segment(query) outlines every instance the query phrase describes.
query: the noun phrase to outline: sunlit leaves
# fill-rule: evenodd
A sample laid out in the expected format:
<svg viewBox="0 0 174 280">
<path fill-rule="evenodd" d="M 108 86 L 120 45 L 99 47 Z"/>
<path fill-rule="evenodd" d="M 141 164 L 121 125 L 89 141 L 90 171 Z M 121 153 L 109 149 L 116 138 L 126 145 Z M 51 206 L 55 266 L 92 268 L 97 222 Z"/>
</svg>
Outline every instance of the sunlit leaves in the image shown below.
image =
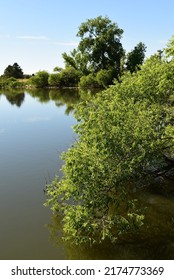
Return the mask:
<svg viewBox="0 0 174 280">
<path fill-rule="evenodd" d="M 77 243 L 86 242 L 101 242 L 107 238 L 113 241 L 128 232 L 133 232 L 143 225 L 144 216 L 136 201 L 132 200 L 130 194 L 132 190 L 131 186 L 150 178 L 154 165 L 159 168 L 164 162 L 166 156 L 173 156 L 174 150 L 174 132 L 173 128 L 174 114 L 171 100 L 174 92 L 173 84 L 173 74 L 174 68 L 173 61 L 168 62 L 165 58 L 161 59 L 158 55 L 154 55 L 142 66 L 140 71 L 134 74 L 126 73 L 122 78 L 121 83 L 116 82 L 113 86 L 93 97 L 88 94 L 76 108 L 75 116 L 79 122 L 75 127 L 75 131 L 78 135 L 78 142 L 63 155 L 64 164 L 62 170 L 64 175 L 60 181 L 56 179 L 48 188 L 48 201 L 54 211 L 61 211 L 63 218 L 64 239 Z"/>
</svg>

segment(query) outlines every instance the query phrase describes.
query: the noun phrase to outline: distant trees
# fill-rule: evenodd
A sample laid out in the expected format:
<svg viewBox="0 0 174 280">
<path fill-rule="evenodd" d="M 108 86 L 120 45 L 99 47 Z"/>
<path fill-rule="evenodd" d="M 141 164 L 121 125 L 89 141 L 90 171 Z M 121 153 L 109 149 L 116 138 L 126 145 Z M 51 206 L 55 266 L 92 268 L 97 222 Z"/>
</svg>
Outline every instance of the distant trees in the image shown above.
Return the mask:
<svg viewBox="0 0 174 280">
<path fill-rule="evenodd" d="M 91 88 L 93 85 L 101 87 L 106 87 L 111 84 L 112 84 L 114 79 L 118 80 L 125 70 L 129 71 L 132 73 L 140 69 L 139 65 L 143 64 L 145 56 L 146 46 L 141 42 L 129 53 L 126 56 L 126 52 L 123 47 L 121 41 L 123 30 L 119 28 L 117 24 L 113 22 L 107 17 L 100 16 L 93 19 L 89 19 L 85 22 L 80 25 L 77 35 L 80 39 L 78 47 L 68 54 L 64 52 L 62 55 L 64 59 L 66 67 L 71 67 L 80 72 L 81 77 L 79 85 L 80 87 L 84 87 L 89 86 L 91 80 Z"/>
<path fill-rule="evenodd" d="M 91 19 L 87 19 L 86 22 L 81 23 L 76 36 L 81 39 L 76 49 L 74 49 L 68 54 L 64 52 L 62 55 L 65 63 L 65 68 L 55 67 L 54 73 L 50 74 L 46 71 L 38 71 L 29 81 L 30 85 L 37 87 L 48 87 L 46 86 L 57 87 L 96 87 L 105 88 L 114 83 L 114 79 L 120 81 L 120 78 L 126 71 L 135 72 L 139 70 L 144 61 L 146 48 L 145 44 L 141 42 L 136 45 L 132 51 L 126 54 L 121 42 L 121 38 L 124 30 L 118 27 L 117 23 L 113 22 L 107 17 L 98 16 L 98 17 Z M 16 62 L 12 65 L 9 65 L 4 71 L 4 78 L 23 78 L 24 76 L 22 69 Z M 173 51 L 173 38 L 170 43 L 168 54 L 169 56 Z"/>
<path fill-rule="evenodd" d="M 19 78 L 23 78 L 24 76 L 23 71 L 19 65 L 17 64 L 19 63 L 15 63 L 12 65 L 8 65 L 6 69 L 4 71 L 4 76 L 7 78 L 9 78 L 13 77 L 18 79 Z"/>
</svg>

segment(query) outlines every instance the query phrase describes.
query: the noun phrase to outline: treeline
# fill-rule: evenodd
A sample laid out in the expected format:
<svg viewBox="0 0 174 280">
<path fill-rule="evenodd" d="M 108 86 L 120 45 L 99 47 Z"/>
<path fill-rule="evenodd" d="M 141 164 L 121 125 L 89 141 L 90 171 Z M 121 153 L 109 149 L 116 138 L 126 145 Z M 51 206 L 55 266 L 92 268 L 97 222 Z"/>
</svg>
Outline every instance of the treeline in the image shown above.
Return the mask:
<svg viewBox="0 0 174 280">
<path fill-rule="evenodd" d="M 65 64 L 65 68 L 55 67 L 54 72 L 50 74 L 46 71 L 40 71 L 31 77 L 27 83 L 27 85 L 39 88 L 44 87 L 77 87 L 77 86 L 85 88 L 105 88 L 114 83 L 114 79 L 119 81 L 124 72 L 128 71 L 132 73 L 137 71 L 144 62 L 146 47 L 144 43 L 140 42 L 137 44 L 131 52 L 127 53 L 123 47 L 121 40 L 124 31 L 115 23 L 111 21 L 108 17 L 99 16 L 98 18 L 90 19 L 80 25 L 77 35 L 80 41 L 77 47 L 70 52 L 70 54 L 64 53 L 62 54 Z M 24 77 L 22 70 L 16 62 L 13 66 L 9 65 L 4 72 L 3 78 L 10 78 L 12 77 L 18 79 Z M 12 83 L 12 86 L 21 86 L 18 84 Z"/>
<path fill-rule="evenodd" d="M 49 74 L 45 71 L 38 72 L 35 76 L 30 79 L 31 84 L 37 87 L 44 87 L 48 86 L 57 87 L 77 87 L 77 86 L 85 88 L 105 88 L 112 84 L 116 78 L 118 81 L 125 71 L 136 72 L 144 62 L 146 47 L 142 42 L 138 43 L 130 53 L 126 53 L 121 43 L 121 39 L 123 32 L 123 30 L 119 28 L 117 24 L 112 22 L 108 17 L 103 17 L 99 16 L 98 18 L 90 19 L 80 25 L 77 35 L 80 39 L 80 41 L 77 48 L 73 50 L 70 54 L 64 53 L 62 54 L 65 64 L 65 70 L 58 67 L 54 68 L 54 73 Z"/>
</svg>

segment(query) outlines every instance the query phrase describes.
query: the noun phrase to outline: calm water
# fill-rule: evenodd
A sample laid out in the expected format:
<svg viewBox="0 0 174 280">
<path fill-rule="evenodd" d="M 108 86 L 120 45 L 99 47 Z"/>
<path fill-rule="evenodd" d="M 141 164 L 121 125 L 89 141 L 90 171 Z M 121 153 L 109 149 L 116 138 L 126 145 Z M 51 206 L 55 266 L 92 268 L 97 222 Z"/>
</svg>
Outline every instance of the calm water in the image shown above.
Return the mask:
<svg viewBox="0 0 174 280">
<path fill-rule="evenodd" d="M 154 194 L 153 192 L 140 195 L 141 203 L 147 205 L 149 210 L 150 224 L 149 228 L 134 240 L 114 245 L 107 244 L 90 248 L 83 247 L 79 248 L 74 248 L 65 243 L 62 243 L 58 237 L 61 230 L 58 220 L 53 216 L 49 209 L 43 206 L 45 199 L 43 190 L 46 182 L 49 182 L 59 171 L 62 163 L 59 157 L 62 151 L 66 150 L 73 142 L 76 137 L 72 130 L 72 126 L 76 122 L 72 115 L 71 111 L 74 103 L 78 102 L 78 95 L 76 91 L 70 90 L 61 92 L 53 90 L 49 91 L 38 90 L 33 92 L 10 92 L 1 90 L 0 95 L 0 259 L 174 259 L 174 199 L 172 195 L 164 195 L 159 192 Z M 173 188 L 173 181 L 167 182 L 169 188 Z"/>
</svg>

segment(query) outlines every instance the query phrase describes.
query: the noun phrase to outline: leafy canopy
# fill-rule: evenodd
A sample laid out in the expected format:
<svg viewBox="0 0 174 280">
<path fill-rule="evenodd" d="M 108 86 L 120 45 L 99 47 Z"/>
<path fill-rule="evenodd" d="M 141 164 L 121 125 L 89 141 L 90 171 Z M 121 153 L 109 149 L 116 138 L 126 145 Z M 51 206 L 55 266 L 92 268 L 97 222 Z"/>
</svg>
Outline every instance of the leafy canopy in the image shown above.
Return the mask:
<svg viewBox="0 0 174 280">
<path fill-rule="evenodd" d="M 20 66 L 16 63 L 12 64 L 14 65 L 8 65 L 8 66 L 4 71 L 4 76 L 8 78 L 9 78 L 13 77 L 18 79 L 19 78 L 23 78 L 24 75 L 22 70 Z"/>
<path fill-rule="evenodd" d="M 102 69 L 109 69 L 112 67 L 117 75 L 118 75 L 120 67 L 120 60 L 124 52 L 122 45 L 120 41 L 123 31 L 123 30 L 119 28 L 117 24 L 112 22 L 108 17 L 103 17 L 99 16 L 99 17 L 93 19 L 89 19 L 85 22 L 80 25 L 77 35 L 80 39 L 79 43 L 78 48 L 73 50 L 69 56 L 64 52 L 63 57 L 67 65 L 71 65 L 76 69 L 81 70 L 82 73 L 86 75 L 92 72 L 96 72 Z"/>
<path fill-rule="evenodd" d="M 35 75 L 30 78 L 30 80 L 31 84 L 35 86 L 36 88 L 40 88 L 48 86 L 48 81 L 49 75 L 47 71 L 43 70 L 42 71 L 38 71 Z"/>
</svg>

